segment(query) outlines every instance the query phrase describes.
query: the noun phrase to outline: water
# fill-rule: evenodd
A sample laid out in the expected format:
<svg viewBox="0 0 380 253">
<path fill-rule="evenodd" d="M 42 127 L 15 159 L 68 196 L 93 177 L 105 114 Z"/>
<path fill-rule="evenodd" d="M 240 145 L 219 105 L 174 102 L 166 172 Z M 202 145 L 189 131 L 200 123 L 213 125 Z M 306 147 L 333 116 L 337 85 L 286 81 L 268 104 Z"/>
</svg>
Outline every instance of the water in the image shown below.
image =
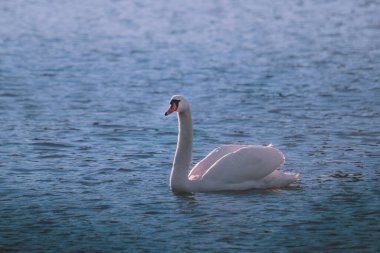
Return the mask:
<svg viewBox="0 0 380 253">
<path fill-rule="evenodd" d="M 73 1 L 15 1 L 0 2 L 0 252 L 248 252 L 378 252 L 380 248 L 380 129 L 380 1 L 308 1 Z M 287 159 L 284 169 L 301 172 L 301 180 L 285 189 L 231 193 L 199 193 L 192 195 L 176 195 L 169 191 L 168 179 L 177 139 L 177 122 L 174 116 L 165 119 L 163 115 L 171 96 L 177 93 L 185 94 L 191 103 L 194 122 L 194 163 L 218 145 L 230 143 L 272 143 L 284 152 Z"/>
</svg>

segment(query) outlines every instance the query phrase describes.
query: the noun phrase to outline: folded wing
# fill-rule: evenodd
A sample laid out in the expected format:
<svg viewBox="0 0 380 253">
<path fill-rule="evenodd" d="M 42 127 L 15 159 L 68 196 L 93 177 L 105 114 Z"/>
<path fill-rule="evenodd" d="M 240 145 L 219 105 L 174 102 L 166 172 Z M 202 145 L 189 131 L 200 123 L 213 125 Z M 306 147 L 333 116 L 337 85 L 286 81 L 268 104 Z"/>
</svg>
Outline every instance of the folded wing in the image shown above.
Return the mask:
<svg viewBox="0 0 380 253">
<path fill-rule="evenodd" d="M 222 146 L 217 148 L 212 151 L 204 158 L 193 167 L 189 174 L 189 179 L 192 180 L 196 180 L 202 178 L 203 176 L 210 168 L 213 165 L 221 158 L 226 155 L 234 152 L 244 147 L 248 147 L 248 145 L 224 145 Z"/>
<path fill-rule="evenodd" d="M 235 151 L 227 153 L 214 162 L 202 176 L 202 180 L 213 182 L 233 183 L 239 183 L 247 181 L 256 181 L 261 179 L 268 175 L 278 168 L 284 163 L 285 159 L 282 153 L 278 150 L 269 146 L 252 145 L 248 146 L 244 146 L 239 148 L 235 147 Z M 214 159 L 218 157 L 215 155 Z M 234 151 L 234 148 L 230 149 Z"/>
</svg>

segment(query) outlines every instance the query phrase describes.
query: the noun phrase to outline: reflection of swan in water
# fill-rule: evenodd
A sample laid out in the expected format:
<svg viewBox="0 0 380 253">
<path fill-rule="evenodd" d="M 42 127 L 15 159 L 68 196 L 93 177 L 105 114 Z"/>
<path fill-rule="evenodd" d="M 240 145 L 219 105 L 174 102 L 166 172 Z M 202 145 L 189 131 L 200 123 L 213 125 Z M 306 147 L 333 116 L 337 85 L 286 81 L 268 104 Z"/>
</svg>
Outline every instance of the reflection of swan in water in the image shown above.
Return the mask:
<svg viewBox="0 0 380 253">
<path fill-rule="evenodd" d="M 224 145 L 215 149 L 197 164 L 189 172 L 189 167 L 191 162 L 192 148 L 192 122 L 189 103 L 183 96 L 176 95 L 171 98 L 169 109 L 165 112 L 165 116 L 176 111 L 178 114 L 179 130 L 177 147 L 170 178 L 170 186 L 173 192 L 183 192 L 215 191 L 232 190 L 245 190 L 255 188 L 264 188 L 281 187 L 286 186 L 298 179 L 299 173 L 283 172 L 278 170 L 285 160 L 283 154 L 278 150 L 271 146 L 251 145 Z"/>
</svg>

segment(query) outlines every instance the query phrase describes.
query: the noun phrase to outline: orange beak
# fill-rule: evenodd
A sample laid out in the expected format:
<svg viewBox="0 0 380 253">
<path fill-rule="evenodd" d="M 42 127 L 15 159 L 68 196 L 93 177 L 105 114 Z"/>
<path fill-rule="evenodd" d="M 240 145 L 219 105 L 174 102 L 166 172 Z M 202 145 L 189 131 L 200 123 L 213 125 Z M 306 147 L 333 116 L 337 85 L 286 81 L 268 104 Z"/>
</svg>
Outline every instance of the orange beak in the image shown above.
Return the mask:
<svg viewBox="0 0 380 253">
<path fill-rule="evenodd" d="M 177 110 L 177 105 L 174 103 L 172 103 L 165 113 L 165 117 L 166 116 Z"/>
</svg>

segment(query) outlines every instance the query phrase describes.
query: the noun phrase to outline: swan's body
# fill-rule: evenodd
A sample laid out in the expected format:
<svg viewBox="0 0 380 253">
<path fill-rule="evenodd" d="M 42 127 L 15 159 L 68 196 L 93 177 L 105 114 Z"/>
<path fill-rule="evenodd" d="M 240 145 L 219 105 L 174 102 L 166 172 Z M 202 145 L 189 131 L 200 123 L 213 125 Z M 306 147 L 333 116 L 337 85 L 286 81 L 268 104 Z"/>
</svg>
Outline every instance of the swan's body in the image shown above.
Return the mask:
<svg viewBox="0 0 380 253">
<path fill-rule="evenodd" d="M 170 178 L 170 186 L 172 191 L 179 192 L 221 191 L 230 190 L 246 190 L 256 188 L 263 188 L 284 187 L 297 180 L 299 175 L 298 173 L 284 173 L 278 170 L 285 161 L 284 155 L 278 150 L 271 146 L 253 145 L 224 145 L 215 149 L 210 153 L 190 170 L 191 157 L 192 153 L 192 122 L 189 104 L 183 96 L 176 95 L 172 97 L 171 106 L 165 114 L 165 116 L 177 110 L 179 127 L 178 140 L 176 152 Z"/>
</svg>

